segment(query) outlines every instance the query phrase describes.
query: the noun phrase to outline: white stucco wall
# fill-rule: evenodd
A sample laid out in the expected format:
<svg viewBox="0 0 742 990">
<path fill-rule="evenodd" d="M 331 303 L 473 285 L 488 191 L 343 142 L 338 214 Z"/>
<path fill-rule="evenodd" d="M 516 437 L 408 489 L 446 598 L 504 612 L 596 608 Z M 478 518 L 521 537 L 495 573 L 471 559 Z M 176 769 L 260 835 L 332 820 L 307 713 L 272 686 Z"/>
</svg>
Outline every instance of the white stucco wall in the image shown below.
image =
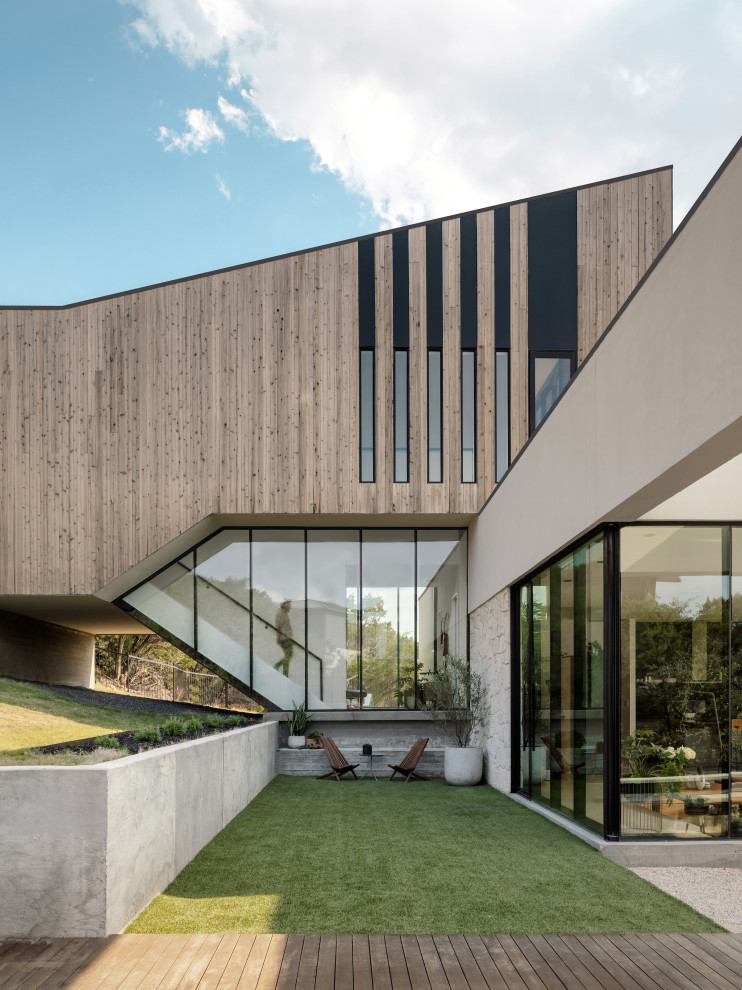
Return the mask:
<svg viewBox="0 0 742 990">
<path fill-rule="evenodd" d="M 237 813 L 243 809 L 274 777 L 278 730 L 275 721 L 156 750 L 104 764 L 75 767 L 0 767 L 0 937 L 88 937 L 119 933 Z"/>
<path fill-rule="evenodd" d="M 742 451 L 742 334 L 739 327 L 742 302 L 742 153 L 739 147 L 663 255 L 522 453 L 469 531 L 469 609 L 474 610 L 584 533 L 605 521 L 632 521 Z"/>
<path fill-rule="evenodd" d="M 484 769 L 485 778 L 491 785 L 505 792 L 510 791 L 511 768 L 510 594 L 507 589 L 478 607 L 470 616 L 470 658 L 472 670 L 481 675 L 487 688 L 489 721 L 487 729 L 478 740 L 485 749 Z"/>
</svg>

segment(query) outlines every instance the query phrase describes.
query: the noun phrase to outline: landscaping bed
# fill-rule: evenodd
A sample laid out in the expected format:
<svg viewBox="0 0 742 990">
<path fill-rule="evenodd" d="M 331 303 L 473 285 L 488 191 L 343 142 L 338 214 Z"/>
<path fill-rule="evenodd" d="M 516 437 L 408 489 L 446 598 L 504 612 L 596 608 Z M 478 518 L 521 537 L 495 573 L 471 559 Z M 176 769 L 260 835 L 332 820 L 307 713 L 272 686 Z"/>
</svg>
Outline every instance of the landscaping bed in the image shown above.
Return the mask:
<svg viewBox="0 0 742 990">
<path fill-rule="evenodd" d="M 120 752 L 120 755 L 132 755 L 154 749 L 201 738 L 218 733 L 259 723 L 261 716 L 249 717 L 238 715 L 231 715 L 226 718 L 210 716 L 203 720 L 191 718 L 185 719 L 170 718 L 157 728 L 124 731 L 62 742 L 34 748 L 31 752 L 41 754 L 56 754 L 64 752 L 89 753 L 102 749 Z M 200 727 L 196 726 L 195 722 L 201 722 Z"/>
</svg>

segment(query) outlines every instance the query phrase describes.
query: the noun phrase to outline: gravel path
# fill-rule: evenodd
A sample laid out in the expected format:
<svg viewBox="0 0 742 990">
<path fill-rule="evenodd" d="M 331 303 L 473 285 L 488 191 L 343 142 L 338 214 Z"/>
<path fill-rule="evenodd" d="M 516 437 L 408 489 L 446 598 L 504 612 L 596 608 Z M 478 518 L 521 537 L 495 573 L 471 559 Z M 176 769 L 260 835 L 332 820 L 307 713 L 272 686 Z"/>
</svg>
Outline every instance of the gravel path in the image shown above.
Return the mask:
<svg viewBox="0 0 742 990">
<path fill-rule="evenodd" d="M 742 871 L 736 868 L 720 867 L 646 867 L 633 868 L 633 872 L 662 890 L 687 904 L 733 933 L 742 933 Z"/>
<path fill-rule="evenodd" d="M 187 714 L 201 714 L 208 712 L 235 714 L 234 711 L 203 706 L 158 700 L 149 698 L 87 689 L 46 684 L 46 688 L 59 696 L 82 702 L 94 704 L 119 711 L 128 711 L 152 714 L 161 714 L 165 716 Z"/>
</svg>

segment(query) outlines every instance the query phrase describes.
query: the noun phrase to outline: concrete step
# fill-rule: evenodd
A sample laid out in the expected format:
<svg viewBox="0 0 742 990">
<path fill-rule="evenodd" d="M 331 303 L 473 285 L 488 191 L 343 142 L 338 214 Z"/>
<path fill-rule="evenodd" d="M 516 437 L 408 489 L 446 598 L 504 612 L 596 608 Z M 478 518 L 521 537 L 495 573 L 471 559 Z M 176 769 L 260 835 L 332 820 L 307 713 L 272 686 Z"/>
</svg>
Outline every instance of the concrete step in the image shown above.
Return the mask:
<svg viewBox="0 0 742 990">
<path fill-rule="evenodd" d="M 277 773 L 289 775 L 312 776 L 316 777 L 329 771 L 329 764 L 323 749 L 299 749 L 279 748 L 277 755 Z M 391 771 L 388 765 L 401 763 L 409 748 L 382 747 L 374 750 L 372 757 L 363 755 L 360 748 L 343 747 L 342 752 L 350 764 L 357 764 L 356 775 L 365 778 L 373 776 L 372 769 L 378 779 L 390 776 Z M 443 778 L 444 774 L 443 767 L 444 749 L 427 747 L 416 768 L 423 776 Z"/>
</svg>

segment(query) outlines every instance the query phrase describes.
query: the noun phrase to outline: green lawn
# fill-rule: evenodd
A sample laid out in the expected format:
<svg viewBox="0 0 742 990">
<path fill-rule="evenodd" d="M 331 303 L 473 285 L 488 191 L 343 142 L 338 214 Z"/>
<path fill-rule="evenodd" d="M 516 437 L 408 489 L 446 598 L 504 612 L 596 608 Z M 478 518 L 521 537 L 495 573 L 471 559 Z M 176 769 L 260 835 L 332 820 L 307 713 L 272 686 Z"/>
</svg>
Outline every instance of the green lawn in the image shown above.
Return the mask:
<svg viewBox="0 0 742 990">
<path fill-rule="evenodd" d="M 708 919 L 610 861 L 568 833 L 488 787 L 453 788 L 438 780 L 411 784 L 370 780 L 338 782 L 279 776 L 208 845 L 129 927 L 129 932 L 406 933 L 499 933 L 710 932 L 723 930 Z"/>
<path fill-rule="evenodd" d="M 31 758 L 23 754 L 26 748 L 44 745 L 120 731 L 162 724 L 164 716 L 140 713 L 122 712 L 61 697 L 40 685 L 0 677 L 0 764 L 27 764 Z"/>
</svg>

